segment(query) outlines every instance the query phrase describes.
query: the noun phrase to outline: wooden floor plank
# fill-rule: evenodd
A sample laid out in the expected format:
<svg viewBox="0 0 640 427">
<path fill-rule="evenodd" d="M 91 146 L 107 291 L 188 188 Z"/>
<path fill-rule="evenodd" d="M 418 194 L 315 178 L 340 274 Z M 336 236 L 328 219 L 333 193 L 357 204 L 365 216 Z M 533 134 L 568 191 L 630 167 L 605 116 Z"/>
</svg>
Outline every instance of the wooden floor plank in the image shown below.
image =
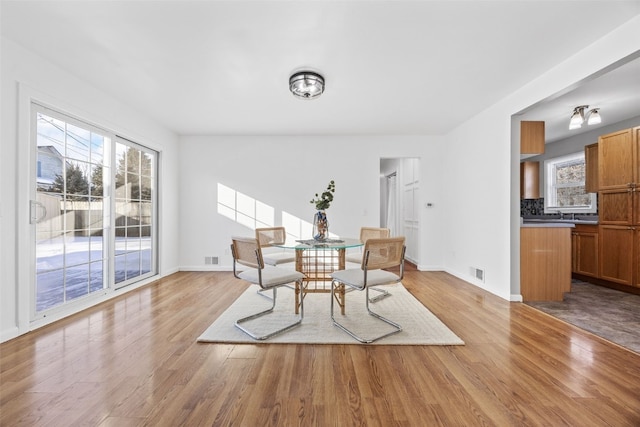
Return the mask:
<svg viewBox="0 0 640 427">
<path fill-rule="evenodd" d="M 640 418 L 640 355 L 625 349 L 522 304 L 507 302 L 446 273 L 408 270 L 402 283 L 465 342 L 465 346 L 396 346 L 248 344 L 244 345 L 196 343 L 197 337 L 248 287 L 228 272 L 181 272 L 0 345 L 0 425 L 94 425 L 98 426 L 251 425 L 542 425 L 639 426 Z"/>
</svg>

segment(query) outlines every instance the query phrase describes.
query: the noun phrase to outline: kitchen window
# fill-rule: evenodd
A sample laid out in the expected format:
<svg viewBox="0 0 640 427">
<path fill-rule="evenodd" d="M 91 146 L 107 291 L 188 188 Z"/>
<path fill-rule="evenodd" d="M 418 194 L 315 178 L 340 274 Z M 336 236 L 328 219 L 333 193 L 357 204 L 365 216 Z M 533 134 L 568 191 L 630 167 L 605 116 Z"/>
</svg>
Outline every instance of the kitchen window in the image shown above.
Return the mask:
<svg viewBox="0 0 640 427">
<path fill-rule="evenodd" d="M 580 152 L 568 155 L 545 160 L 544 164 L 545 178 L 545 190 L 544 207 L 545 213 L 597 213 L 597 202 L 595 193 L 586 193 L 585 188 L 586 167 L 584 152 Z"/>
</svg>

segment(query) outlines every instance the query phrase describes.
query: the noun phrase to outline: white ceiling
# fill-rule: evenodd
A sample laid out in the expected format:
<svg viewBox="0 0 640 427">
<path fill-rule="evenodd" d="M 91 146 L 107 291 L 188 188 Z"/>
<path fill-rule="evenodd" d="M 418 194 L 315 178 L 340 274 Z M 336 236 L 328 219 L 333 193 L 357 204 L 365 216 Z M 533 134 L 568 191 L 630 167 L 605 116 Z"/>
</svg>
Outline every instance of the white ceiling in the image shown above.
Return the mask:
<svg viewBox="0 0 640 427">
<path fill-rule="evenodd" d="M 546 1 L 542 0 L 499 1 L 365 1 L 243 1 L 1 1 L 2 35 L 54 63 L 123 102 L 129 104 L 177 134 L 262 135 L 443 134 L 640 13 L 640 1 Z M 295 71 L 305 68 L 317 71 L 326 77 L 326 92 L 319 99 L 308 101 L 295 99 L 288 91 L 288 77 Z M 601 107 L 605 121 L 611 104 L 618 101 L 604 91 L 595 98 L 566 99 L 552 111 L 566 122 L 573 106 L 586 103 Z M 556 128 L 549 122 L 547 134 Z"/>
<path fill-rule="evenodd" d="M 522 120 L 540 120 L 545 121 L 546 144 L 572 136 L 616 123 L 634 117 L 640 116 L 640 54 L 634 59 L 621 64 L 615 64 L 615 68 L 608 70 L 601 75 L 591 78 L 564 93 L 555 95 L 550 99 L 544 100 L 528 109 L 518 117 Z M 568 130 L 569 120 L 576 106 L 588 105 L 588 110 L 598 108 L 603 122 L 598 125 L 591 125 L 583 124 L 581 128 L 576 130 Z"/>
</svg>

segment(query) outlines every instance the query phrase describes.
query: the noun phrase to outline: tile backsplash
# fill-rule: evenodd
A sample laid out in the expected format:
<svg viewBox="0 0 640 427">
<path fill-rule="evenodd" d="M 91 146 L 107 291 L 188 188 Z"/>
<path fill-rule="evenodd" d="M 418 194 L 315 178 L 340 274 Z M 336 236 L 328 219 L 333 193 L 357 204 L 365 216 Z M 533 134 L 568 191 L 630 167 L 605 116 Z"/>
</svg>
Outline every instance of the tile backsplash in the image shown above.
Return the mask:
<svg viewBox="0 0 640 427">
<path fill-rule="evenodd" d="M 544 216 L 550 216 L 548 217 L 558 216 L 558 214 L 544 214 L 544 198 L 540 198 L 538 199 L 520 199 L 520 213 L 521 217 Z M 598 217 L 598 213 L 583 213 L 579 215 L 582 217 L 592 216 L 596 218 Z"/>
<path fill-rule="evenodd" d="M 538 199 L 521 199 L 520 208 L 520 215 L 521 217 L 537 215 L 544 215 L 544 198 L 540 198 Z"/>
</svg>

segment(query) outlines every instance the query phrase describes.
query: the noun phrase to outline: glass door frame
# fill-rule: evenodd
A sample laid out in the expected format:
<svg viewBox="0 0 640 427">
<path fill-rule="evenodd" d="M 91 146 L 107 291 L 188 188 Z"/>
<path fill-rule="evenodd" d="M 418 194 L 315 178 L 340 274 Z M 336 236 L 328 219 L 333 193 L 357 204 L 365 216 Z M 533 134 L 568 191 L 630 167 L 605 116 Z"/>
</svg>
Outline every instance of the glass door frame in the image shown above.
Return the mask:
<svg viewBox="0 0 640 427">
<path fill-rule="evenodd" d="M 27 255 L 28 261 L 22 255 L 19 262 L 22 272 L 18 278 L 18 283 L 29 283 L 28 292 L 16 284 L 17 298 L 19 309 L 18 320 L 19 329 L 24 329 L 26 320 L 24 299 L 29 295 L 28 323 L 41 322 L 48 316 L 55 318 L 103 301 L 105 295 L 159 274 L 158 201 L 158 172 L 160 160 L 160 152 L 136 143 L 67 113 L 32 98 L 28 100 L 28 121 L 21 115 L 20 126 L 28 126 L 28 155 L 24 156 L 25 152 L 20 150 L 19 165 L 25 165 L 25 156 L 28 160 L 28 179 L 20 180 L 18 187 L 27 190 L 26 195 L 27 207 L 21 211 L 23 216 L 18 222 L 28 228 L 28 240 L 20 242 L 17 246 L 19 253 Z M 104 163 L 110 163 L 109 172 L 109 180 L 104 182 L 105 190 L 103 202 L 107 207 L 103 215 L 103 254 L 103 285 L 101 290 L 61 304 L 47 310 L 37 312 L 36 277 L 36 223 L 31 219 L 34 213 L 32 201 L 36 201 L 37 185 L 37 140 L 36 119 L 38 111 L 55 117 L 86 129 L 93 130 L 110 139 L 111 149 L 108 150 L 110 159 Z M 152 154 L 151 237 L 151 265 L 149 271 L 115 285 L 115 188 L 116 158 L 115 147 L 118 142 Z M 26 112 L 25 98 L 21 98 L 21 112 Z M 26 143 L 24 136 L 18 139 Z M 28 265 L 27 273 L 22 269 Z"/>
</svg>

